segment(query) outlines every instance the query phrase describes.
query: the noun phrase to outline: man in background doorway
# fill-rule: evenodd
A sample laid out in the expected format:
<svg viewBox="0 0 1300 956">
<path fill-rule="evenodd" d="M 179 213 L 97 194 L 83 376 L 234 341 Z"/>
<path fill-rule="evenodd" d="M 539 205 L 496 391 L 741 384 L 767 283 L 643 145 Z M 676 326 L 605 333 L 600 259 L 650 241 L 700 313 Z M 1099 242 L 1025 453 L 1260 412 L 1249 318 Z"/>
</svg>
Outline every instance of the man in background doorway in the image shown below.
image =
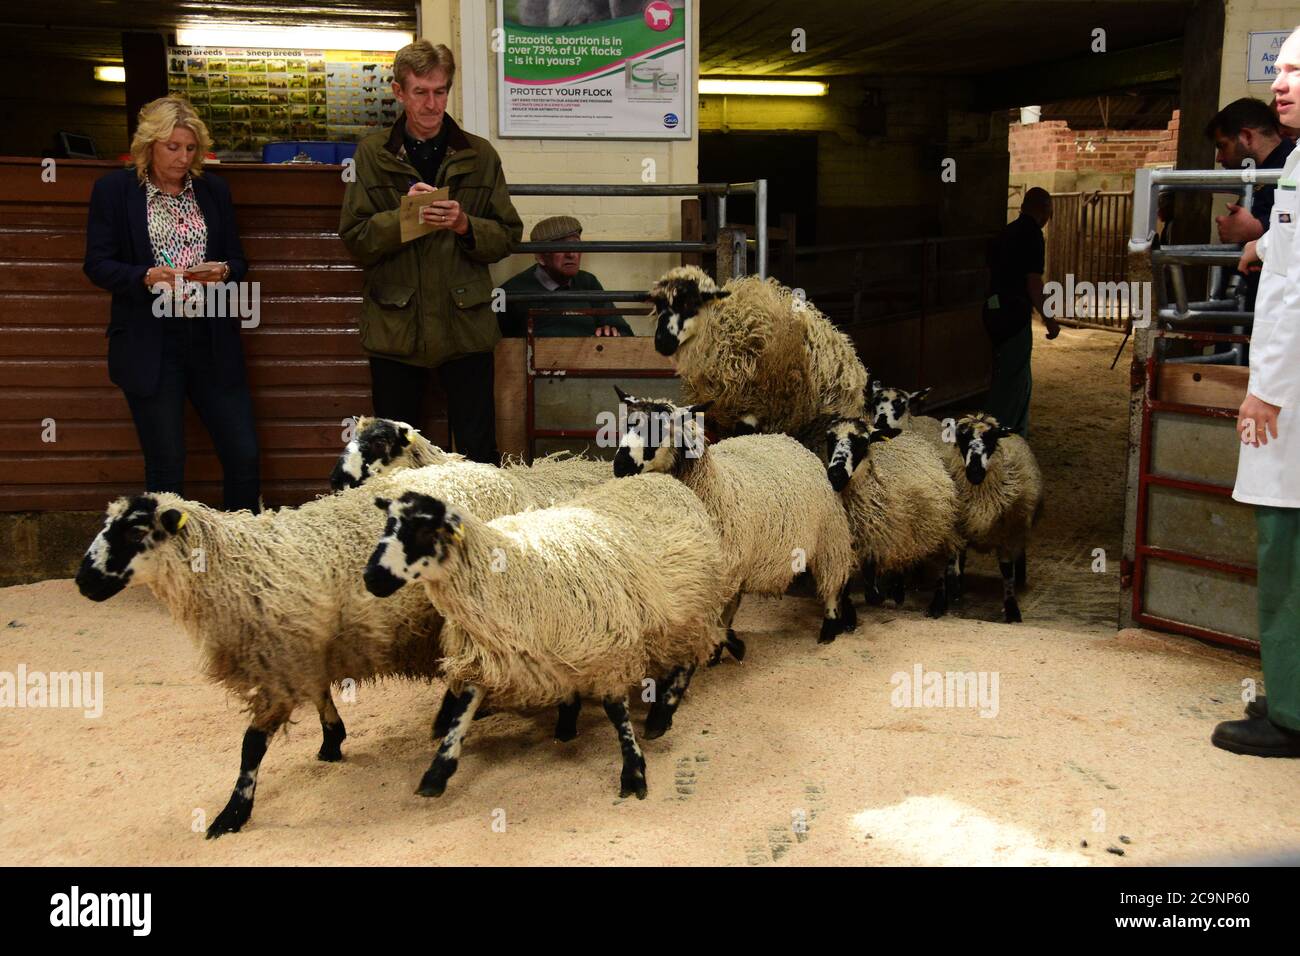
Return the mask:
<svg viewBox="0 0 1300 956">
<path fill-rule="evenodd" d="M 1045 244 L 1043 230 L 1053 216 L 1051 195 L 1043 188 L 1033 187 L 1026 191 L 1019 217 L 1005 227 L 993 241 L 989 255 L 990 293 L 983 310 L 983 321 L 993 349 L 993 374 L 985 410 L 995 416 L 1001 425 L 1022 436 L 1027 432 L 1031 394 L 1032 314 L 1035 308 L 1043 315 L 1048 340 L 1058 337 L 1060 327 L 1055 318 L 1044 313 L 1043 275 L 1045 267 Z"/>
<path fill-rule="evenodd" d="M 529 309 L 585 310 L 605 307 L 608 303 L 578 298 L 528 302 L 511 301 L 515 293 L 603 291 L 603 286 L 594 274 L 581 270 L 582 253 L 578 251 L 536 253 L 536 264 L 510 278 L 501 286 L 506 294 L 506 312 L 500 315 L 502 335 L 508 337 L 521 337 L 526 334 Z M 622 316 L 595 316 L 576 314 L 538 316 L 535 323 L 535 335 L 556 337 L 631 336 L 633 332 Z M 530 242 L 576 242 L 581 240 L 582 226 L 579 220 L 570 216 L 553 216 L 539 221 L 530 232 Z"/>
<path fill-rule="evenodd" d="M 1234 101 L 1218 113 L 1206 126 L 1206 136 L 1216 145 L 1216 161 L 1226 169 L 1281 169 L 1295 146 L 1292 140 L 1282 135 L 1282 128 L 1273 107 L 1257 99 L 1246 97 Z M 1227 214 L 1216 217 L 1220 242 L 1243 244 L 1258 239 L 1267 231 L 1274 200 L 1274 187 L 1257 185 L 1253 192 L 1252 208 L 1248 211 L 1238 203 L 1227 204 Z M 1259 283 L 1259 268 L 1254 268 L 1246 274 L 1246 309 L 1253 312 Z"/>
</svg>

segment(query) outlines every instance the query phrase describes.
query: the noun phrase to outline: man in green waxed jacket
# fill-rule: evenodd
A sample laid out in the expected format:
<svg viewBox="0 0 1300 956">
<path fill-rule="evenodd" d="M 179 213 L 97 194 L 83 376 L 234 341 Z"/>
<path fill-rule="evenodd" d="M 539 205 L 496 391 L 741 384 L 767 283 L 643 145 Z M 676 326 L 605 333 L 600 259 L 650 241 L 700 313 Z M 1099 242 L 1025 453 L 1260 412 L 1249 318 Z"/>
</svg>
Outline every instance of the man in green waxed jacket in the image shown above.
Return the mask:
<svg viewBox="0 0 1300 956">
<path fill-rule="evenodd" d="M 522 235 L 522 223 L 512 204 L 498 155 L 488 141 L 464 132 L 444 110 L 455 73 L 454 56 L 448 47 L 419 40 L 398 51 L 393 62 L 393 90 L 404 111 L 392 128 L 368 136 L 359 143 L 355 158 L 355 179 L 347 185 L 338 234 L 365 270 L 360 321 L 361 343 L 370 360 L 374 414 L 420 426 L 430 371 L 436 368 L 448 399 L 448 418 L 455 449 L 475 461 L 498 463 L 493 394 L 493 348 L 500 337 L 488 265 L 507 257 Z M 423 205 L 420 217 L 436 230 L 403 244 L 397 216 L 401 197 L 430 191 L 447 185 L 451 199 Z"/>
</svg>

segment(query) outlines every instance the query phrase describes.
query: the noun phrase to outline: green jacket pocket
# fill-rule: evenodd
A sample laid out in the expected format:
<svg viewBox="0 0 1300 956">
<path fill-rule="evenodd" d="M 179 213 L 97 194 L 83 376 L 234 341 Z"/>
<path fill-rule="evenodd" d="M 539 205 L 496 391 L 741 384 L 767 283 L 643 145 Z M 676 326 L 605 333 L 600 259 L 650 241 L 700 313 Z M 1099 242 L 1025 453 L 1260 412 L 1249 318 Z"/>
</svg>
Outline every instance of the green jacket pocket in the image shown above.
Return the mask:
<svg viewBox="0 0 1300 956">
<path fill-rule="evenodd" d="M 414 287 L 374 283 L 363 300 L 361 320 L 361 344 L 367 351 L 386 355 L 409 356 L 416 352 L 418 318 Z"/>
</svg>

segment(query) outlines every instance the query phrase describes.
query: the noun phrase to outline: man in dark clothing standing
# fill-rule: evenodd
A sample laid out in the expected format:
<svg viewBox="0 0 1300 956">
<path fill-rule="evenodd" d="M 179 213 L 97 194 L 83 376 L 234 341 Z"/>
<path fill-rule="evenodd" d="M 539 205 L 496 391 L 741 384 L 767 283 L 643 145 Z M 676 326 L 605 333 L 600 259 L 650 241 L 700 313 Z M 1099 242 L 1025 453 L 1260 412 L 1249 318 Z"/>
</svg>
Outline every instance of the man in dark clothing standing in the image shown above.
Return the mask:
<svg viewBox="0 0 1300 956">
<path fill-rule="evenodd" d="M 533 308 L 586 310 L 600 308 L 610 304 L 577 298 L 540 302 L 511 302 L 513 293 L 553 292 L 561 290 L 584 291 L 603 291 L 603 287 L 596 276 L 580 269 L 582 253 L 578 251 L 536 253 L 536 265 L 517 274 L 504 283 L 507 311 L 501 315 L 502 335 L 510 338 L 526 335 L 528 311 Z M 536 336 L 571 337 L 634 335 L 622 316 L 596 316 L 577 314 L 540 316 L 535 323 Z M 570 216 L 552 216 L 539 221 L 530 232 L 530 242 L 575 242 L 581 240 L 582 226 L 580 221 Z"/>
<path fill-rule="evenodd" d="M 1031 393 L 1032 313 L 1035 308 L 1042 314 L 1048 330 L 1046 338 L 1054 340 L 1061 330 L 1055 318 L 1044 313 L 1043 275 L 1045 266 L 1045 243 L 1042 230 L 1050 220 L 1052 213 L 1051 195 L 1044 189 L 1033 187 L 1026 192 L 1019 217 L 1007 225 L 993 241 L 989 255 L 990 293 L 983 310 L 983 321 L 993 349 L 992 380 L 985 408 L 1006 428 L 1023 436 L 1027 431 Z"/>
<path fill-rule="evenodd" d="M 1206 136 L 1216 144 L 1216 161 L 1227 169 L 1281 169 L 1296 143 L 1284 136 L 1273 107 L 1260 100 L 1248 97 L 1236 100 L 1218 113 L 1206 127 Z M 1220 242 L 1243 244 L 1260 238 L 1268 228 L 1274 197 L 1274 186 L 1257 186 L 1254 190 L 1251 210 L 1234 203 L 1227 205 L 1228 214 L 1216 217 Z M 1253 311 L 1260 273 L 1257 268 L 1246 274 L 1246 310 Z"/>
<path fill-rule="evenodd" d="M 495 434 L 493 349 L 501 334 L 492 308 L 493 284 L 487 265 L 505 258 L 522 235 L 522 224 L 511 202 L 498 155 L 488 141 L 463 131 L 444 110 L 456 68 L 451 49 L 420 40 L 398 51 L 394 60 L 394 92 L 404 109 L 393 127 L 362 139 L 355 156 L 355 180 L 347 185 L 338 234 L 366 271 L 360 319 L 361 345 L 370 358 L 374 414 L 419 426 L 431 369 L 436 368 L 448 400 L 448 417 L 455 449 L 473 461 L 499 463 Z M 421 219 L 435 230 L 403 242 L 399 221 L 400 198 L 429 192 L 447 185 L 451 198 L 421 206 Z"/>
</svg>

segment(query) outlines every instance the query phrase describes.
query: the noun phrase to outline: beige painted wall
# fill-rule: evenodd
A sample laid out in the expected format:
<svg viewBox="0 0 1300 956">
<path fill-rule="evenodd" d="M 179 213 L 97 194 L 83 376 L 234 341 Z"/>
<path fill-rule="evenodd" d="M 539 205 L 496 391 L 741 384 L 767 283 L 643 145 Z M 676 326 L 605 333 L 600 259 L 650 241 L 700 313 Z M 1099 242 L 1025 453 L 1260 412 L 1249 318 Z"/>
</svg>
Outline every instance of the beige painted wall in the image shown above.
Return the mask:
<svg viewBox="0 0 1300 956">
<path fill-rule="evenodd" d="M 1300 3 L 1293 0 L 1226 0 L 1219 101 L 1221 107 L 1243 96 L 1252 96 L 1268 102 L 1272 97 L 1268 83 L 1246 83 L 1249 32 L 1292 30 L 1300 23 Z"/>
<path fill-rule="evenodd" d="M 644 159 L 654 160 L 657 183 L 694 183 L 698 176 L 698 131 L 689 140 L 661 141 L 501 139 L 497 134 L 497 84 L 495 55 L 490 52 L 490 34 L 496 23 L 496 0 L 477 0 L 487 5 L 486 31 L 476 36 L 465 35 L 460 18 L 460 4 L 454 0 L 421 0 L 421 31 L 431 42 L 446 42 L 457 54 L 459 64 L 467 63 L 468 43 L 479 44 L 487 53 L 488 129 L 468 127 L 470 131 L 490 140 L 500 154 L 509 183 L 572 183 L 641 184 Z M 524 222 L 525 239 L 535 222 L 550 215 L 565 214 L 577 216 L 584 224 L 584 239 L 680 239 L 680 198 L 562 197 L 520 197 L 514 202 Z M 681 260 L 673 254 L 616 254 L 584 255 L 583 268 L 596 274 L 607 289 L 648 289 L 654 279 Z M 533 264 L 532 256 L 515 255 L 492 267 L 494 279 L 500 282 Z M 475 82 L 473 77 L 458 73 L 449 110 L 459 121 L 463 114 L 466 83 Z M 695 17 L 692 56 L 696 63 L 692 92 L 698 89 L 699 17 Z"/>
</svg>

